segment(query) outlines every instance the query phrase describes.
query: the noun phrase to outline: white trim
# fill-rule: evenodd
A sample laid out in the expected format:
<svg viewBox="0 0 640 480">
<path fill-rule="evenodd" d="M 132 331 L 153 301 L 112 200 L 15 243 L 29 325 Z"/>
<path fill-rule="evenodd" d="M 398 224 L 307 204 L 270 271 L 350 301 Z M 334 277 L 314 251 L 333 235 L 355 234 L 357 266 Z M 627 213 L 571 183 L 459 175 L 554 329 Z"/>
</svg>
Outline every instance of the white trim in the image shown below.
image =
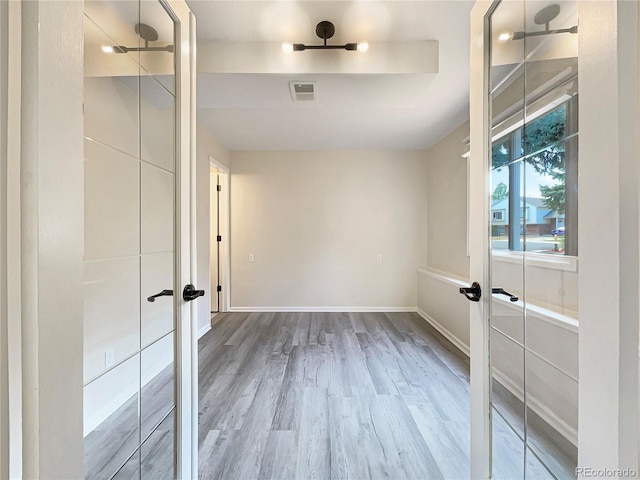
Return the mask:
<svg viewBox="0 0 640 480">
<path fill-rule="evenodd" d="M 550 426 L 575 446 L 577 447 L 578 443 L 578 434 L 577 429 L 571 426 L 559 417 L 536 397 L 528 393 L 527 396 L 527 406 L 540 417 Z M 500 371 L 494 368 L 493 371 L 493 377 L 498 382 L 521 402 L 523 402 L 523 397 L 520 391 L 521 388 Z"/>
<path fill-rule="evenodd" d="M 488 180 L 490 147 L 489 143 L 490 131 L 489 107 L 487 94 L 490 83 L 487 66 L 489 62 L 488 51 L 485 47 L 490 40 L 486 15 L 496 3 L 490 0 L 477 0 L 471 11 L 470 20 L 470 76 L 477 81 L 471 82 L 469 92 L 470 108 L 469 199 L 469 211 L 467 232 L 469 240 L 469 275 L 483 287 L 490 286 L 489 270 L 484 266 L 489 265 L 488 257 L 489 249 L 489 197 L 486 193 Z M 489 325 L 488 318 L 490 307 L 489 297 L 484 296 L 482 301 L 469 306 L 470 394 L 470 477 L 475 480 L 491 477 L 491 432 L 492 428 L 491 417 L 489 352 Z"/>
<path fill-rule="evenodd" d="M 575 446 L 577 446 L 578 437 L 577 430 L 556 415 L 537 398 L 529 394 L 527 398 L 528 404 L 534 412 L 542 418 L 546 423 L 557 431 Z M 470 352 L 468 346 L 433 318 L 421 309 L 419 307 L 416 312 L 428 323 L 439 332 L 466 356 L 470 358 Z M 505 375 L 494 368 L 493 371 L 493 376 L 497 381 L 522 402 L 523 400 L 522 395 L 519 391 L 518 386 Z"/>
<path fill-rule="evenodd" d="M 311 312 L 342 312 L 346 313 L 369 312 L 406 312 L 413 313 L 417 312 L 417 307 L 390 307 L 346 306 L 281 306 L 274 307 L 270 306 L 248 307 L 239 306 L 241 307 L 231 307 L 229 312 L 296 312 L 300 313 Z"/>
<path fill-rule="evenodd" d="M 83 433 L 83 438 L 92 432 L 134 396 L 138 394 L 138 383 L 127 386 L 128 387 L 123 389 L 117 390 L 113 396 L 108 398 L 99 410 L 89 417 L 84 418 Z M 173 362 L 173 357 L 167 357 L 158 362 L 153 363 L 151 369 L 147 372 L 141 372 L 141 383 L 140 388 L 144 387 L 148 384 L 168 366 Z M 142 381 L 142 373 L 147 381 Z M 105 375 L 113 375 L 112 371 Z"/>
<path fill-rule="evenodd" d="M 103 405 L 95 414 L 84 418 L 83 429 L 83 438 L 91 433 L 116 411 L 121 407 L 135 395 L 138 393 L 138 384 L 134 385 L 130 385 L 129 388 L 124 389 L 114 392 L 112 396 Z"/>
<path fill-rule="evenodd" d="M 437 330 L 448 340 L 457 348 L 468 357 L 470 358 L 470 354 L 469 347 L 465 344 L 447 329 L 438 322 L 432 317 L 422 310 L 423 309 L 417 308 L 417 313 L 428 323 Z"/>
<path fill-rule="evenodd" d="M 536 317 L 555 326 L 562 328 L 578 335 L 579 329 L 579 321 L 575 318 L 570 317 L 539 306 L 528 303 L 526 309 L 534 313 Z M 509 304 L 510 302 L 505 298 L 498 297 L 497 300 Z"/>
<path fill-rule="evenodd" d="M 230 172 L 229 168 L 225 165 L 217 161 L 213 156 L 209 155 L 208 157 L 209 161 L 209 163 L 215 167 L 219 170 L 223 172 L 221 173 L 229 174 Z"/>
<path fill-rule="evenodd" d="M 429 277 L 445 282 L 457 287 L 467 287 L 470 283 L 469 279 L 467 279 L 443 272 L 436 269 L 430 268 L 426 268 L 422 267 L 417 269 L 418 273 L 422 274 Z"/>
<path fill-rule="evenodd" d="M 231 231 L 230 224 L 230 197 L 230 169 L 209 154 L 209 164 L 215 167 L 223 173 L 222 194 L 219 200 L 223 200 L 219 206 L 219 211 L 224 221 L 220 222 L 222 230 L 221 234 L 223 239 L 220 251 L 219 266 L 222 269 L 220 283 L 222 287 L 222 292 L 220 304 L 220 313 L 231 311 L 231 304 L 230 257 L 230 252 L 231 240 L 230 235 Z M 213 293 L 213 284 L 210 291 Z M 209 266 L 212 265 L 209 258 Z M 211 225 L 210 227 L 210 236 L 211 234 Z"/>
<path fill-rule="evenodd" d="M 19 2 L 21 13 L 21 116 L 11 120 L 21 122 L 20 174 L 21 214 L 21 280 L 22 386 L 22 477 L 27 478 L 83 478 L 82 403 L 84 202 L 83 121 L 83 2 L 52 2 L 42 1 Z"/>
<path fill-rule="evenodd" d="M 547 113 L 557 107 L 569 101 L 572 97 L 568 94 L 564 94 L 532 113 L 527 115 L 525 119 L 521 118 L 513 124 L 501 130 L 498 128 L 502 127 L 502 123 L 506 122 L 516 114 L 522 113 L 522 110 L 515 112 L 505 119 L 493 129 L 498 129 L 494 134 L 492 131 L 492 143 L 520 128 Z M 535 97 L 536 91 L 544 91 L 548 85 L 552 85 L 559 80 L 567 76 L 571 72 L 569 67 L 565 71 L 560 73 L 533 92 L 530 95 Z"/>
<path fill-rule="evenodd" d="M 196 219 L 196 199 L 195 195 L 196 161 L 195 23 L 192 14 L 185 0 L 160 0 L 176 21 L 176 44 L 181 47 L 175 49 L 176 63 L 175 81 L 176 89 L 176 154 L 179 161 L 176 167 L 176 189 L 175 234 L 176 264 L 174 275 L 174 285 L 180 292 L 185 284 L 197 284 L 197 265 L 195 225 Z M 178 479 L 192 479 L 197 471 L 198 385 L 197 302 L 184 302 L 179 294 L 176 309 L 176 426 L 176 475 Z"/>
<path fill-rule="evenodd" d="M 10 434 L 10 411 L 9 407 L 10 397 L 9 379 L 8 328 L 9 321 L 8 312 L 8 290 L 9 280 L 7 262 L 7 246 L 9 235 L 7 225 L 7 198 L 3 193 L 0 197 L 0 478 L 9 478 L 10 466 L 10 454 L 9 450 Z M 8 87 L 9 73 L 9 40 L 8 29 L 9 5 L 4 1 L 0 6 L 0 191 L 5 192 L 10 184 L 7 178 L 8 162 L 8 137 L 7 133 L 9 121 L 9 91 Z"/>
<path fill-rule="evenodd" d="M 541 306 L 527 303 L 527 309 L 535 314 L 536 318 L 569 331 L 578 335 L 579 323 L 577 319 L 577 314 L 573 316 L 562 314 Z M 429 268 L 418 268 L 418 273 L 457 287 L 464 287 L 470 285 L 470 280 L 454 276 L 450 274 Z M 494 296 L 492 301 L 497 301 L 503 303 L 504 305 L 517 307 L 519 305 L 521 309 L 523 304 L 519 301 L 515 303 L 509 301 L 505 298 L 498 296 Z"/>
<path fill-rule="evenodd" d="M 190 365 L 191 369 L 190 387 L 191 391 L 190 406 L 191 435 L 189 449 L 182 449 L 179 453 L 187 464 L 186 456 L 190 454 L 190 465 L 175 470 L 184 478 L 193 477 L 195 472 L 198 472 L 198 460 L 199 392 L 199 354 L 197 334 L 194 333 L 197 328 L 197 317 L 191 319 Z M 186 48 L 189 55 L 189 76 L 190 84 L 189 88 L 190 100 L 189 108 L 190 114 L 190 152 L 192 168 L 196 171 L 197 165 L 197 122 L 196 118 L 197 106 L 196 98 L 197 86 L 196 45 L 196 19 L 187 4 L 183 16 L 188 21 L 189 29 L 188 37 L 182 39 L 182 48 Z M 197 217 L 192 218 L 190 235 L 197 237 L 197 221 L 194 226 L 194 221 Z M 195 260 L 196 269 L 193 276 L 197 275 L 197 259 Z M 191 211 L 197 214 L 197 209 Z M 197 250 L 193 254 L 197 256 Z"/>
<path fill-rule="evenodd" d="M 563 255 L 555 255 L 540 253 L 505 250 L 494 250 L 492 252 L 492 257 L 494 260 L 522 265 L 524 255 L 525 265 L 541 267 L 550 269 L 574 272 L 578 272 L 579 257 Z"/>
<path fill-rule="evenodd" d="M 466 159 L 466 225 L 466 253 L 467 257 L 471 257 L 470 236 L 470 227 L 471 195 L 470 193 L 471 189 L 471 169 L 470 152 L 462 156 Z"/>
<path fill-rule="evenodd" d="M 8 91 L 7 118 L 13 119 L 7 126 L 7 187 L 6 191 L 7 225 L 7 293 L 7 310 L 8 322 L 7 329 L 9 370 L 8 374 L 9 388 L 9 430 L 8 434 L 9 462 L 9 478 L 22 478 L 22 393 L 22 343 L 21 320 L 22 316 L 21 305 L 21 187 L 20 182 L 21 160 L 20 144 L 21 134 L 21 37 L 21 5 L 14 2 L 8 2 Z"/>
<path fill-rule="evenodd" d="M 197 338 L 199 339 L 201 338 L 212 329 L 211 325 L 210 324 L 206 324 L 208 325 L 205 325 L 198 330 Z"/>
</svg>

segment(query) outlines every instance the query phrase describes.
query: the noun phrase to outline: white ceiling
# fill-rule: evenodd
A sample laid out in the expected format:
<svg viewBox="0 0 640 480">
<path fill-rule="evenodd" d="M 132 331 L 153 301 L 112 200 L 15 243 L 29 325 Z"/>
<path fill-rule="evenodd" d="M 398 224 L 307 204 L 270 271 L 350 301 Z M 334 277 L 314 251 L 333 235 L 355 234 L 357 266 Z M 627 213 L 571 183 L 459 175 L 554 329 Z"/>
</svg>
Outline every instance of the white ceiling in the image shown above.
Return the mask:
<svg viewBox="0 0 640 480">
<path fill-rule="evenodd" d="M 422 149 L 431 146 L 468 117 L 469 63 L 469 13 L 474 1 L 462 0 L 433 1 L 229 1 L 187 0 L 196 17 L 198 41 L 239 42 L 295 42 L 316 44 L 315 25 L 322 20 L 330 20 L 336 25 L 336 35 L 329 43 L 360 41 L 381 42 L 434 40 L 439 41 L 439 73 L 434 75 L 406 74 L 357 75 L 335 74 L 308 75 L 205 73 L 198 74 L 198 120 L 230 150 L 409 149 Z M 319 100 L 311 105 L 293 104 L 289 92 L 289 80 L 314 80 L 318 82 Z M 306 51 L 291 55 L 313 55 L 320 52 Z M 367 53 L 352 52 L 359 56 Z"/>
</svg>

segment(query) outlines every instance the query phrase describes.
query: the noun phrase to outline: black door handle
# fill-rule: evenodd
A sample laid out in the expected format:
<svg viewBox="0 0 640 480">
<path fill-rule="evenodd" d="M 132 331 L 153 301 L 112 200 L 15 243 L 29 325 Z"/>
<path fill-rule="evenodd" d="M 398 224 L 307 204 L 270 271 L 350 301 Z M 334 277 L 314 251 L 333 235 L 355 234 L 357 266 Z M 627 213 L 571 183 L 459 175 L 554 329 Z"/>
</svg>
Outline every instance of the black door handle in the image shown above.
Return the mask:
<svg viewBox="0 0 640 480">
<path fill-rule="evenodd" d="M 479 302 L 481 297 L 481 288 L 478 282 L 473 282 L 471 287 L 463 287 L 459 289 L 459 293 L 463 294 L 469 300 L 473 302 Z"/>
<path fill-rule="evenodd" d="M 166 296 L 172 296 L 173 294 L 173 290 L 162 290 L 162 291 L 158 293 L 147 298 L 147 301 L 153 303 L 157 297 Z"/>
<path fill-rule="evenodd" d="M 184 287 L 183 294 L 183 299 L 186 301 L 191 301 L 201 296 L 204 296 L 205 292 L 204 290 L 198 290 L 191 284 L 189 284 Z"/>
<path fill-rule="evenodd" d="M 518 297 L 514 295 L 509 293 L 502 288 L 498 287 L 499 288 L 492 288 L 492 294 L 502 294 L 508 296 L 510 301 L 514 302 L 518 301 Z"/>
</svg>

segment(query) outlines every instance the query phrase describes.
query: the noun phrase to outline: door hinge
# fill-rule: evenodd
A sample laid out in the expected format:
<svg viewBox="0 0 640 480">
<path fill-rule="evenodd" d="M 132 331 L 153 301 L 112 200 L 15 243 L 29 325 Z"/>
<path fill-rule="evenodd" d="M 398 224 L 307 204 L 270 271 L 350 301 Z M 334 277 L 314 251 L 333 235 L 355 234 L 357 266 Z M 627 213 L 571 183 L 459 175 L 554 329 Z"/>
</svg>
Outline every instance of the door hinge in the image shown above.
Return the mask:
<svg viewBox="0 0 640 480">
<path fill-rule="evenodd" d="M 222 191 L 222 185 L 217 185 L 217 190 L 218 192 Z"/>
<path fill-rule="evenodd" d="M 218 285 L 217 288 L 217 292 L 221 292 L 222 290 L 222 286 Z"/>
<path fill-rule="evenodd" d="M 217 235 L 217 241 L 220 242 L 222 241 L 222 237 L 221 235 Z"/>
</svg>

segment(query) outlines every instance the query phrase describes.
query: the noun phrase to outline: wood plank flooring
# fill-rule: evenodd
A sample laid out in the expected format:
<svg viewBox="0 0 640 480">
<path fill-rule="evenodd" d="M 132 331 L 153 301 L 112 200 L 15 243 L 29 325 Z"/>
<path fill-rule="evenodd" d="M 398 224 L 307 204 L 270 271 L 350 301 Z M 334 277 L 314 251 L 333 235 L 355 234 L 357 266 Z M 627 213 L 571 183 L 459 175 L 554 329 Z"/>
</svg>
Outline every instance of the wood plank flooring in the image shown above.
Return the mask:
<svg viewBox="0 0 640 480">
<path fill-rule="evenodd" d="M 232 313 L 218 315 L 212 330 L 200 340 L 200 363 L 199 478 L 205 479 L 242 480 L 253 479 L 460 479 L 469 477 L 469 382 L 467 361 L 423 320 L 414 313 Z"/>
<path fill-rule="evenodd" d="M 199 401 L 199 478 L 204 479 L 243 480 L 258 479 L 364 479 L 420 480 L 469 478 L 469 360 L 421 318 L 412 313 L 235 313 L 218 315 L 212 330 L 199 341 L 200 396 Z M 534 450 L 525 455 L 521 439 L 503 419 L 523 410 L 518 400 L 503 389 L 496 389 L 494 397 L 501 414 L 494 414 L 494 473 L 497 480 L 573 478 L 577 452 L 546 424 L 529 412 L 529 434 Z M 131 453 L 139 441 L 138 409 L 143 408 L 142 432 L 162 418 L 153 412 L 166 412 L 173 399 L 173 370 L 170 366 L 143 388 L 140 407 L 136 395 L 85 439 L 86 478 L 106 480 Z M 167 417 L 114 478 L 173 478 L 174 415 Z M 553 475 L 537 459 L 544 459 Z"/>
</svg>

